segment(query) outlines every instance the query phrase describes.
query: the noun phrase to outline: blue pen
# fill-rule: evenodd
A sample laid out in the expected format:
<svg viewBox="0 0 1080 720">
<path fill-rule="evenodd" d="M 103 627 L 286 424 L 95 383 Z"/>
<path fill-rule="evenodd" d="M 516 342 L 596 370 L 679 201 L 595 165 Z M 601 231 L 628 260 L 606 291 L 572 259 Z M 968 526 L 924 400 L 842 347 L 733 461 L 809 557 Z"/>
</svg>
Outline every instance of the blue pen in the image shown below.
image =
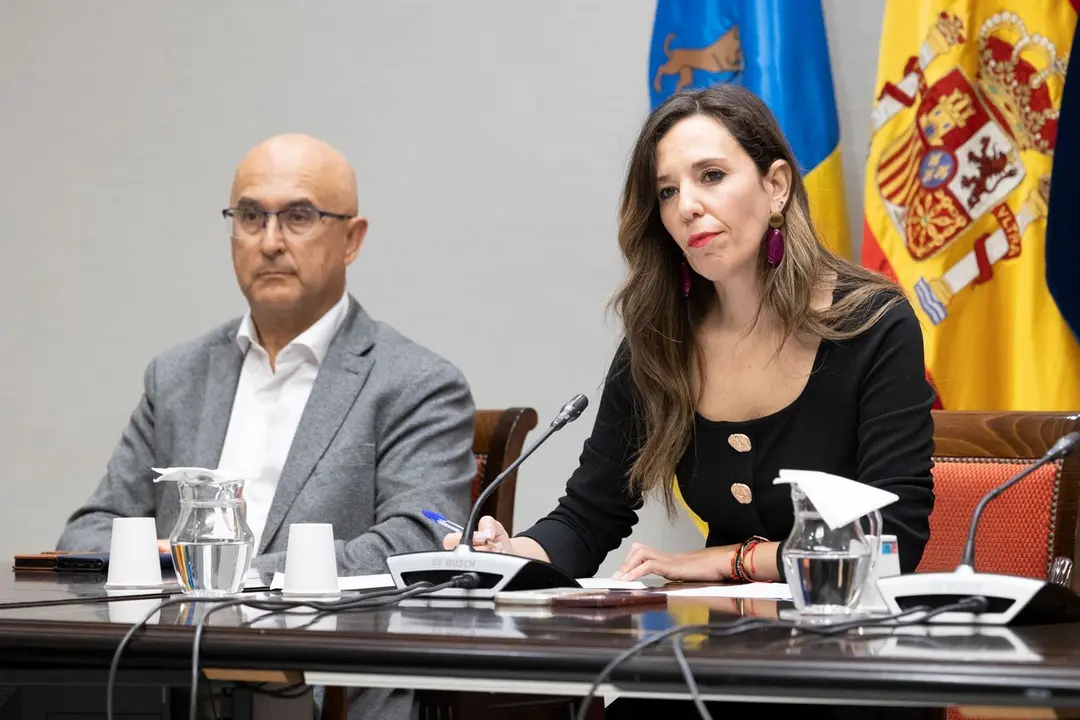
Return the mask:
<svg viewBox="0 0 1080 720">
<path fill-rule="evenodd" d="M 461 526 L 449 520 L 439 513 L 428 510 L 421 511 L 424 516 L 440 525 L 449 529 L 454 532 L 462 532 L 464 528 Z"/>
</svg>

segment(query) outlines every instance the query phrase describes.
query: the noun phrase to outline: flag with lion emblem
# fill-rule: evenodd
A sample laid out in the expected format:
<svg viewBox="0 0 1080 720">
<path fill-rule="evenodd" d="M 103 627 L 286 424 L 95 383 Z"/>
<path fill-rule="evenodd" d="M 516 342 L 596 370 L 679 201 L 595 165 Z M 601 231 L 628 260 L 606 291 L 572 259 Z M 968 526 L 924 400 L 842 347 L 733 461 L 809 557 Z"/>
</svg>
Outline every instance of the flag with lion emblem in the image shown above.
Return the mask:
<svg viewBox="0 0 1080 720">
<path fill-rule="evenodd" d="M 1046 222 L 1058 120 L 1070 50 L 1077 23 L 1077 10 L 1069 0 L 887 0 L 872 116 L 872 136 L 866 174 L 862 263 L 897 279 L 912 300 L 924 330 L 927 372 L 938 391 L 940 407 L 955 410 L 1024 410 L 1063 411 L 1080 409 L 1080 347 L 1049 292 L 1046 275 Z"/>
<path fill-rule="evenodd" d="M 738 84 L 754 92 L 771 108 L 790 144 L 805 179 L 810 198 L 812 218 L 825 244 L 841 257 L 850 258 L 851 241 L 845 204 L 839 143 L 839 129 L 821 0 L 657 0 L 649 65 L 650 100 L 653 110 L 675 91 L 727 82 Z"/>
</svg>

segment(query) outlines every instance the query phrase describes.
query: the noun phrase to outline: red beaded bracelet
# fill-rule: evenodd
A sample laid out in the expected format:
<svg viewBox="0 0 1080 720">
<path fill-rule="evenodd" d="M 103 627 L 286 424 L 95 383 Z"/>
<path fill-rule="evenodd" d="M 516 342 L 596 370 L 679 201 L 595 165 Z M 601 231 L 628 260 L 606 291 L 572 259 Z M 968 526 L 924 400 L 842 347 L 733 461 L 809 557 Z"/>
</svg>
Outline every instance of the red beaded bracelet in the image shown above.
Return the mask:
<svg viewBox="0 0 1080 720">
<path fill-rule="evenodd" d="M 759 536 L 752 536 L 742 543 L 738 551 L 734 554 L 732 566 L 733 568 L 732 577 L 742 582 L 749 582 L 753 581 L 753 569 L 751 565 L 750 573 L 746 572 L 746 556 L 752 552 L 756 545 L 762 542 L 769 542 L 766 538 Z"/>
<path fill-rule="evenodd" d="M 748 566 L 748 570 L 746 573 L 747 578 L 752 581 L 755 580 L 756 570 L 753 559 L 753 554 L 759 542 L 756 542 L 750 545 L 745 554 L 745 561 Z"/>
</svg>

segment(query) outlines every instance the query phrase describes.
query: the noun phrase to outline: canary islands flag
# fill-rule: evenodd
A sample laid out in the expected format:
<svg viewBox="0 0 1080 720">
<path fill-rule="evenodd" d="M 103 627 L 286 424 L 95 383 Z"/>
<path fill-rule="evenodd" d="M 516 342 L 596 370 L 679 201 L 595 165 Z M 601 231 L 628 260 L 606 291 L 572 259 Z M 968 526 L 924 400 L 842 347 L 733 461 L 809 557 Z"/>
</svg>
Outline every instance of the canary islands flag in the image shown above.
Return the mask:
<svg viewBox="0 0 1080 720">
<path fill-rule="evenodd" d="M 924 328 L 927 373 L 938 390 L 940 406 L 953 410 L 1071 411 L 1080 409 L 1080 348 L 1059 308 L 1076 311 L 1076 267 L 1048 267 L 1047 213 L 1066 213 L 1077 205 L 1070 165 L 1054 162 L 1059 136 L 1079 131 L 1059 122 L 1063 92 L 1080 78 L 1067 79 L 1068 57 L 1077 25 L 1077 12 L 1070 0 L 887 0 L 872 116 L 872 136 L 866 174 L 862 263 L 897 279 L 911 297 Z M 1077 225 L 1070 225 L 1054 247 L 1063 262 L 1075 262 Z M 1049 202 L 1051 185 L 1054 191 L 1056 211 Z M 1050 284 L 1058 290 L 1057 305 Z"/>
<path fill-rule="evenodd" d="M 845 208 L 839 144 L 839 129 L 824 22 L 820 0 L 657 0 L 649 67 L 651 103 L 653 110 L 672 93 L 687 88 L 700 88 L 723 82 L 736 83 L 754 92 L 771 108 L 789 142 L 803 173 L 810 198 L 812 218 L 825 244 L 841 257 L 850 258 L 850 236 Z"/>
</svg>

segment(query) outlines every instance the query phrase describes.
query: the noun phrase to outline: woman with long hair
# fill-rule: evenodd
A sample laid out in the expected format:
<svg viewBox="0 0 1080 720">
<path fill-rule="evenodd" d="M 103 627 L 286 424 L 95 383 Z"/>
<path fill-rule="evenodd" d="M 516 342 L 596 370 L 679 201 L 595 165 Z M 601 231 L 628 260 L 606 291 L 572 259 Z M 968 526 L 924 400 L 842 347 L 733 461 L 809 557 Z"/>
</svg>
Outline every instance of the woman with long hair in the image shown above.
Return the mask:
<svg viewBox="0 0 1080 720">
<path fill-rule="evenodd" d="M 671 580 L 710 581 L 731 579 L 731 559 L 753 537 L 751 553 L 754 580 L 780 580 L 779 544 L 791 531 L 793 515 L 788 487 L 771 484 L 781 468 L 821 470 L 896 492 L 900 499 L 883 510 L 884 532 L 897 534 L 903 571 L 914 571 L 928 538 L 933 496 L 931 469 L 933 391 L 925 377 L 922 336 L 915 314 L 897 285 L 832 254 L 819 238 L 811 222 L 808 196 L 793 154 L 768 106 L 749 91 L 731 84 L 675 94 L 649 116 L 633 149 L 621 202 L 618 241 L 629 270 L 613 301 L 624 325 L 624 338 L 610 367 L 592 433 L 556 510 L 512 539 L 491 517 L 480 520 L 478 547 L 548 560 L 575 577 L 590 576 L 631 531 L 645 497 L 653 495 L 675 512 L 675 478 L 687 506 L 710 526 L 705 550 L 672 555 L 635 545 L 618 572 L 626 580 L 653 573 Z M 448 548 L 460 540 L 456 533 L 444 539 Z"/>
<path fill-rule="evenodd" d="M 770 110 L 759 98 L 739 86 L 724 84 L 674 95 L 648 117 L 633 150 L 621 200 L 618 240 L 629 270 L 613 301 L 623 323 L 624 338 L 610 366 L 591 435 L 557 508 L 513 539 L 489 516 L 479 523 L 477 547 L 547 560 L 574 577 L 589 577 L 631 531 L 644 500 L 654 496 L 675 512 L 675 482 L 687 506 L 709 526 L 704 549 L 672 554 L 635 543 L 615 575 L 632 581 L 650 573 L 679 581 L 783 580 L 780 548 L 793 526 L 789 486 L 772 484 L 782 468 L 824 471 L 889 490 L 900 498 L 882 510 L 883 532 L 897 535 L 902 572 L 915 570 L 927 541 L 934 499 L 932 475 L 934 393 L 925 376 L 922 336 L 914 311 L 896 284 L 830 253 L 812 225 L 808 195 L 793 154 Z M 447 536 L 445 547 L 455 547 L 461 536 Z"/>
<path fill-rule="evenodd" d="M 651 573 L 682 581 L 727 581 L 742 568 L 742 580 L 781 581 L 780 547 L 795 521 L 788 487 L 771 484 L 782 468 L 824 471 L 896 492 L 901 499 L 882 510 L 884 531 L 896 535 L 903 571 L 914 571 L 928 538 L 932 501 L 933 391 L 923 372 L 922 335 L 914 312 L 898 285 L 829 252 L 811 223 L 809 199 L 793 153 L 766 104 L 738 85 L 718 84 L 709 89 L 675 94 L 649 116 L 636 142 L 626 176 L 619 217 L 619 245 L 627 265 L 626 277 L 613 301 L 623 321 L 624 338 L 609 369 L 592 432 L 556 509 L 512 539 L 492 517 L 481 519 L 476 547 L 544 559 L 579 579 L 590 576 L 631 531 L 644 500 L 651 494 L 675 513 L 675 480 L 688 507 L 708 524 L 708 538 L 701 552 L 668 554 L 636 544 L 616 574 L 626 581 Z M 461 536 L 453 533 L 444 544 L 454 548 Z"/>
</svg>

